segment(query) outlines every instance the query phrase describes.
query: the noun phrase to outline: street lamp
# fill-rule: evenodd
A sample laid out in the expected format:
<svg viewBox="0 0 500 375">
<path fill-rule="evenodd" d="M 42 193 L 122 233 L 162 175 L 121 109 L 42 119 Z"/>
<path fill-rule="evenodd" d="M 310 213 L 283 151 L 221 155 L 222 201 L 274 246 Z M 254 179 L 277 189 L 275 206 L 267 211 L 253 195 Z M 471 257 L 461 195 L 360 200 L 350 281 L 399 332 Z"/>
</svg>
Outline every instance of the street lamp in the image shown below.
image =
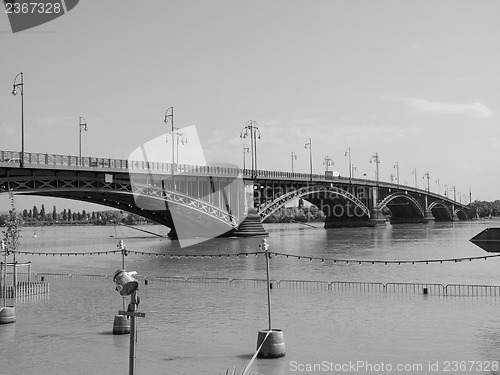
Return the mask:
<svg viewBox="0 0 500 375">
<path fill-rule="evenodd" d="M 448 197 L 448 185 L 444 185 L 444 190 L 445 188 L 444 192 L 444 196 Z"/>
<path fill-rule="evenodd" d="M 351 149 L 350 147 L 345 151 L 344 155 L 347 156 L 348 156 L 349 172 L 349 183 L 351 183 L 352 175 L 353 175 L 352 171 L 351 156 Z"/>
<path fill-rule="evenodd" d="M 417 181 L 417 171 L 415 167 L 412 172 L 413 175 L 414 173 L 415 177 L 415 188 L 418 188 Z"/>
<path fill-rule="evenodd" d="M 24 85 L 23 72 L 19 72 L 15 77 L 14 80 L 12 93 L 14 96 L 17 94 L 17 90 L 15 89 L 19 88 L 21 95 L 21 148 L 20 163 L 20 167 L 23 168 L 24 166 Z M 20 78 L 19 83 L 16 83 L 19 76 Z"/>
<path fill-rule="evenodd" d="M 248 120 L 240 133 L 240 138 L 247 138 L 248 135 L 250 135 L 251 145 L 250 147 L 251 151 L 252 175 L 253 179 L 256 177 L 257 165 L 257 139 L 261 139 L 260 131 L 257 125 L 257 122 L 253 120 Z"/>
<path fill-rule="evenodd" d="M 399 164 L 397 161 L 394 166 L 394 167 L 396 170 L 396 179 L 398 186 L 400 182 L 399 175 Z"/>
<path fill-rule="evenodd" d="M 428 171 L 427 171 L 422 178 L 427 178 L 427 182 L 428 192 L 430 192 L 430 182 L 429 184 L 430 176 Z"/>
<path fill-rule="evenodd" d="M 180 131 L 180 128 L 174 128 L 174 135 L 176 139 L 176 147 L 177 145 L 176 152 L 176 158 L 175 165 L 177 166 L 179 163 L 179 143 L 180 141 L 182 145 L 186 145 L 184 144 L 188 143 L 187 137 Z"/>
<path fill-rule="evenodd" d="M 375 162 L 376 166 L 376 173 L 375 173 L 377 185 L 378 187 L 379 179 L 379 167 L 380 159 L 377 152 L 376 152 L 371 158 L 369 161 L 370 163 Z"/>
<path fill-rule="evenodd" d="M 440 195 L 440 181 L 438 178 L 436 181 L 438 188 L 438 195 Z"/>
<path fill-rule="evenodd" d="M 244 154 L 249 153 L 249 147 L 247 145 L 243 145 L 243 169 L 246 169 L 246 155 Z"/>
<path fill-rule="evenodd" d="M 353 179 L 354 177 L 354 171 L 357 170 L 356 166 L 353 164 L 352 163 L 351 170 L 352 170 L 351 175 Z"/>
<path fill-rule="evenodd" d="M 313 172 L 312 155 L 312 139 L 310 138 L 306 139 L 305 148 L 308 148 L 309 146 L 309 150 L 310 168 L 310 180 L 312 181 Z"/>
<path fill-rule="evenodd" d="M 294 160 L 298 159 L 297 158 L 297 156 L 292 150 L 291 155 L 291 170 L 293 174 L 294 171 Z"/>
<path fill-rule="evenodd" d="M 83 117 L 79 117 L 79 161 L 78 163 L 81 167 L 82 163 L 82 129 L 86 131 L 88 130 L 88 129 L 86 121 Z"/>
<path fill-rule="evenodd" d="M 323 164 L 324 165 L 325 165 L 326 171 L 330 170 L 327 168 L 331 165 L 334 165 L 334 163 L 332 159 L 328 156 L 325 156 Z"/>
<path fill-rule="evenodd" d="M 171 124 L 171 129 L 170 133 L 172 142 L 172 170 L 171 172 L 173 176 L 175 168 L 174 157 L 174 109 L 173 107 L 169 107 L 166 111 L 164 117 L 164 123 L 168 124 L 169 120 Z M 168 137 L 167 140 L 168 142 Z"/>
</svg>

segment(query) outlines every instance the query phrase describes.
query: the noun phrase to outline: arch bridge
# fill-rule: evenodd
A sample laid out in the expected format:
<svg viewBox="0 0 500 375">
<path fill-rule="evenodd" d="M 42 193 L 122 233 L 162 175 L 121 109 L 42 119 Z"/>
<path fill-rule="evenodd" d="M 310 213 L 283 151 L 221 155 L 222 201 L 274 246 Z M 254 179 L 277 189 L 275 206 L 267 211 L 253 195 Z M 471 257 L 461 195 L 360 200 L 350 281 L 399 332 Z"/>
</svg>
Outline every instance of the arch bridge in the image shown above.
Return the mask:
<svg viewBox="0 0 500 375">
<path fill-rule="evenodd" d="M 254 211 L 262 221 L 270 220 L 297 199 L 303 199 L 317 206 L 326 216 L 325 227 L 372 226 L 385 223 L 388 219 L 392 224 L 414 222 L 467 220 L 467 206 L 447 197 L 424 190 L 380 181 L 310 174 L 275 171 L 240 169 L 227 165 L 199 166 L 117 159 L 29 153 L 23 154 L 24 166 L 20 166 L 20 152 L 0 151 L 0 193 L 12 190 L 16 194 L 21 194 L 64 198 L 94 203 L 134 213 L 171 228 L 174 236 L 178 227 L 187 225 L 191 228 L 210 228 L 209 233 L 231 234 L 238 233 Z"/>
</svg>

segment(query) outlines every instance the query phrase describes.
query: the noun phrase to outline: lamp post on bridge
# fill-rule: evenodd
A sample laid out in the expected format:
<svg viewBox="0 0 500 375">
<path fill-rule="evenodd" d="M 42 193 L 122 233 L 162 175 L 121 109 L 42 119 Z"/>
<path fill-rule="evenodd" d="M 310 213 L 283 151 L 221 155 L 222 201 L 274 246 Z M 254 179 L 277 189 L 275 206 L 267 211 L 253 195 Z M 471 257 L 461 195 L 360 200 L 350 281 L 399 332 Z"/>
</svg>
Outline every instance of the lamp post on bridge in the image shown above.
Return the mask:
<svg viewBox="0 0 500 375">
<path fill-rule="evenodd" d="M 249 153 L 249 148 L 245 143 L 243 146 L 243 169 L 246 169 L 246 153 Z"/>
<path fill-rule="evenodd" d="M 172 166 L 171 170 L 172 176 L 174 173 L 176 168 L 174 160 L 175 153 L 174 148 L 174 109 L 173 107 L 169 107 L 166 111 L 164 117 L 164 123 L 168 124 L 169 121 L 171 124 L 171 130 L 170 132 L 172 144 Z M 167 141 L 168 143 L 168 139 L 167 137 Z"/>
<path fill-rule="evenodd" d="M 257 139 L 261 139 L 260 131 L 257 125 L 257 122 L 253 120 L 249 120 L 245 125 L 245 127 L 241 130 L 240 134 L 240 138 L 247 138 L 248 135 L 250 135 L 251 145 L 250 144 L 251 155 L 252 177 L 255 178 L 257 174 L 256 172 L 258 168 L 257 165 Z"/>
<path fill-rule="evenodd" d="M 376 187 L 373 191 L 373 205 L 371 209 L 371 217 L 370 221 L 373 221 L 376 225 L 385 223 L 386 218 L 382 213 L 378 203 L 379 178 L 379 171 L 380 157 L 377 152 L 370 158 L 369 163 L 375 163 L 376 166 L 375 171 L 376 183 Z"/>
<path fill-rule="evenodd" d="M 179 162 L 179 143 L 180 141 L 182 145 L 185 145 L 188 141 L 186 136 L 180 130 L 180 128 L 174 128 L 174 135 L 176 139 L 176 147 L 177 145 L 176 152 L 176 160 L 175 165 L 178 166 Z"/>
<path fill-rule="evenodd" d="M 396 180 L 398 185 L 400 184 L 399 173 L 399 163 L 397 162 L 395 163 L 393 168 L 397 169 L 396 170 Z"/>
<path fill-rule="evenodd" d="M 20 163 L 20 167 L 23 168 L 24 166 L 24 83 L 23 72 L 19 72 L 15 77 L 14 80 L 12 93 L 14 96 L 17 95 L 17 90 L 15 89 L 19 89 L 21 94 L 21 146 Z M 18 77 L 20 77 L 19 82 L 20 83 L 16 83 Z"/>
<path fill-rule="evenodd" d="M 86 120 L 82 117 L 80 115 L 79 120 L 79 154 L 78 165 L 81 166 L 82 166 L 82 129 L 85 131 L 89 130 L 88 129 Z"/>
<path fill-rule="evenodd" d="M 329 171 L 329 166 L 334 165 L 334 163 L 332 159 L 327 155 L 328 156 L 325 156 L 324 160 L 323 165 L 325 165 L 326 171 Z"/>
<path fill-rule="evenodd" d="M 418 188 L 417 179 L 417 170 L 415 167 L 412 172 L 413 175 L 414 173 L 415 179 L 415 188 Z"/>
<path fill-rule="evenodd" d="M 444 185 L 444 190 L 445 188 L 444 192 L 444 196 L 448 197 L 448 185 Z"/>
<path fill-rule="evenodd" d="M 312 181 L 313 177 L 313 172 L 312 155 L 312 139 L 310 138 L 309 137 L 306 141 L 305 146 L 306 150 L 309 146 L 309 152 L 310 170 L 310 181 Z"/>
<path fill-rule="evenodd" d="M 438 188 L 438 195 L 440 195 L 440 182 L 438 178 L 436 181 Z"/>
<path fill-rule="evenodd" d="M 347 156 L 348 156 L 349 172 L 349 182 L 351 185 L 352 181 L 352 177 L 353 173 L 352 172 L 351 155 L 351 149 L 350 147 L 345 151 L 344 155 Z"/>
<path fill-rule="evenodd" d="M 377 189 L 378 191 L 379 179 L 379 167 L 380 159 L 378 153 L 376 152 L 371 158 L 369 162 L 371 162 L 369 163 L 375 162 L 376 166 L 375 174 L 376 180 Z"/>
<path fill-rule="evenodd" d="M 430 176 L 428 171 L 427 171 L 422 178 L 427 178 L 427 190 L 429 194 L 430 191 L 430 182 L 429 184 Z"/>
<path fill-rule="evenodd" d="M 291 170 L 293 174 L 294 171 L 294 160 L 298 159 L 297 158 L 297 154 L 292 151 L 291 154 Z"/>
</svg>

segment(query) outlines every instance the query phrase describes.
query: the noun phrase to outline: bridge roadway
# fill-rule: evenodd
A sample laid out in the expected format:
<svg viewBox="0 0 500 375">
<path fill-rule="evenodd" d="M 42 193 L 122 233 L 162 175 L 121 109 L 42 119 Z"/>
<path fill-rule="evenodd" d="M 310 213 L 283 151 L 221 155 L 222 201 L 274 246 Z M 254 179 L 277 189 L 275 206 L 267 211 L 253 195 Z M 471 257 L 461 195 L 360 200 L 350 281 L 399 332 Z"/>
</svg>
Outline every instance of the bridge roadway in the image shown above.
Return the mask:
<svg viewBox="0 0 500 375">
<path fill-rule="evenodd" d="M 84 157 L 31 153 L 24 153 L 24 167 L 20 168 L 20 152 L 0 151 L 0 193 L 12 191 L 16 194 L 21 194 L 56 197 L 91 202 L 137 214 L 169 227 L 174 236 L 176 227 L 190 224 L 190 228 L 212 227 L 222 234 L 238 233 L 251 216 L 259 215 L 260 221 L 269 220 L 293 200 L 301 198 L 312 203 L 326 214 L 325 227 L 373 226 L 383 224 L 389 219 L 392 224 L 414 222 L 467 220 L 467 206 L 451 199 L 425 190 L 381 181 L 310 174 L 275 171 L 240 169 L 230 165 L 200 166 L 104 158 Z"/>
</svg>

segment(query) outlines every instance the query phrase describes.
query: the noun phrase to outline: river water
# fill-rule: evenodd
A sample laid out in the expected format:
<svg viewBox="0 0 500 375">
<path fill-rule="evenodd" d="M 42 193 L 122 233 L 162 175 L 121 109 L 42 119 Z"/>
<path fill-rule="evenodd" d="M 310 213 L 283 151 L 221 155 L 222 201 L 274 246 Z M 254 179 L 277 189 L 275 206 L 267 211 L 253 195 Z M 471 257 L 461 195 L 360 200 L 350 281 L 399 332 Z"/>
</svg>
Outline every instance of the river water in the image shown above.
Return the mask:
<svg viewBox="0 0 500 375">
<path fill-rule="evenodd" d="M 330 290 L 279 286 L 272 289 L 272 326 L 283 330 L 287 355 L 278 359 L 256 359 L 251 368 L 251 374 L 374 374 L 497 373 L 500 359 L 500 296 L 441 295 L 352 289 Z M 115 250 L 117 241 L 122 238 L 128 250 L 156 253 L 160 256 L 130 254 L 125 258 L 127 270 L 136 270 L 141 276 L 139 311 L 146 313 L 146 318 L 138 318 L 136 374 L 220 374 L 237 367 L 240 373 L 255 351 L 258 331 L 267 328 L 267 295 L 262 283 L 237 284 L 198 282 L 164 282 L 154 277 L 190 277 L 244 279 L 265 279 L 265 257 L 261 255 L 244 257 L 207 257 L 211 255 L 259 251 L 260 238 L 219 238 L 183 250 L 174 242 L 125 227 L 24 227 L 21 250 L 39 253 L 54 252 L 95 252 Z M 302 258 L 271 257 L 270 273 L 273 280 L 309 280 L 396 283 L 469 284 L 500 285 L 498 258 L 430 264 L 383 264 L 334 262 L 330 259 L 395 260 L 443 259 L 489 255 L 468 240 L 486 227 L 500 226 L 500 221 L 481 221 L 446 223 L 390 225 L 374 228 L 323 229 L 319 223 L 312 226 L 298 224 L 268 225 L 270 251 L 298 255 Z M 46 275 L 51 294 L 17 299 L 15 324 L 0 326 L 0 374 L 124 374 L 128 372 L 129 335 L 111 335 L 114 315 L 122 308 L 122 301 L 111 280 L 103 278 L 56 277 Z M 49 273 L 111 275 L 121 267 L 121 254 L 93 255 L 80 256 L 18 255 L 18 262 L 31 261 L 33 273 Z M 144 225 L 144 229 L 165 235 L 169 228 Z M 169 257 L 180 254 L 206 255 L 202 257 Z M 308 257 L 325 258 L 323 262 Z M 149 277 L 148 285 L 142 277 Z"/>
</svg>

